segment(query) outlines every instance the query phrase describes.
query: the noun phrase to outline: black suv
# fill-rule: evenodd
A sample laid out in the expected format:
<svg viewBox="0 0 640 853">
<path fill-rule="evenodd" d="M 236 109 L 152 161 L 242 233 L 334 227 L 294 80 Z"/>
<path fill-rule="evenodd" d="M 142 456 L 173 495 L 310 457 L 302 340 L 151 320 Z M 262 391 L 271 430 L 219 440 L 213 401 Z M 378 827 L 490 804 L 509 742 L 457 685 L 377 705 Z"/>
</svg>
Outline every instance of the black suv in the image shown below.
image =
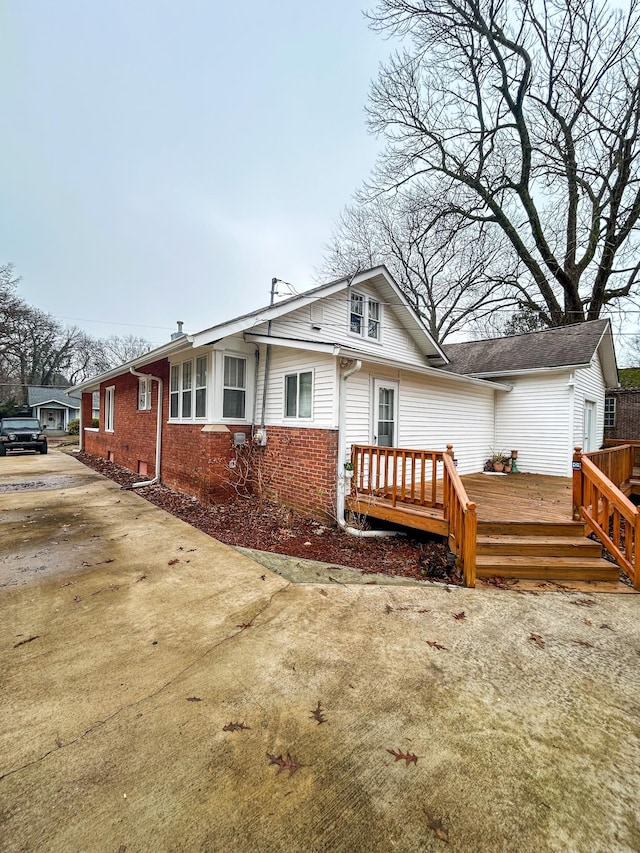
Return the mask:
<svg viewBox="0 0 640 853">
<path fill-rule="evenodd" d="M 7 450 L 33 450 L 43 454 L 47 454 L 47 439 L 37 418 L 21 417 L 5 418 L 0 421 L 0 456 L 6 456 Z"/>
</svg>

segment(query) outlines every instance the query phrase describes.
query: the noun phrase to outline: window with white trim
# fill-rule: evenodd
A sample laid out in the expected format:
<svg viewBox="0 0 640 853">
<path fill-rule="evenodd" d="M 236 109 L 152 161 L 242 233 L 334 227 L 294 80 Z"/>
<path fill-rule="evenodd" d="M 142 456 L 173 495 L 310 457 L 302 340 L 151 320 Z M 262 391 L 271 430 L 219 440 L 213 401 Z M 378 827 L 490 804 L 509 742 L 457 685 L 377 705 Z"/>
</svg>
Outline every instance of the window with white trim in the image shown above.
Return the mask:
<svg viewBox="0 0 640 853">
<path fill-rule="evenodd" d="M 204 420 L 207 414 L 208 358 L 207 355 L 172 364 L 170 368 L 169 387 L 169 417 L 173 420 Z"/>
<path fill-rule="evenodd" d="M 353 334 L 372 340 L 381 341 L 382 306 L 380 302 L 366 295 L 352 291 L 350 297 L 349 331 Z"/>
<path fill-rule="evenodd" d="M 245 420 L 247 362 L 246 358 L 229 355 L 225 355 L 223 367 L 223 418 Z"/>
<path fill-rule="evenodd" d="M 110 386 L 105 389 L 105 418 L 104 425 L 105 431 L 114 432 L 115 397 L 115 386 Z"/>
<path fill-rule="evenodd" d="M 152 380 L 149 378 L 139 378 L 138 389 L 138 410 L 142 411 L 151 410 L 151 386 Z"/>
<path fill-rule="evenodd" d="M 613 428 L 616 424 L 616 397 L 606 397 L 604 407 L 604 428 Z"/>
<path fill-rule="evenodd" d="M 312 371 L 307 371 L 284 375 L 285 384 L 285 418 L 290 418 L 309 419 L 312 415 L 312 399 L 313 377 Z"/>
</svg>

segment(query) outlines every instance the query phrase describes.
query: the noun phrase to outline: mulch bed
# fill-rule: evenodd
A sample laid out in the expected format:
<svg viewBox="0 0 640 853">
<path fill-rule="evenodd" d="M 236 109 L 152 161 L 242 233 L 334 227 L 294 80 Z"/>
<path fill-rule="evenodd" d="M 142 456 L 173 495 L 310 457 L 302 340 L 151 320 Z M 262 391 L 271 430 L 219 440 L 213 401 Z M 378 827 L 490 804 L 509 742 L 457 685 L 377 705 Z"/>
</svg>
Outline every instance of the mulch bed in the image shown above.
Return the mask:
<svg viewBox="0 0 640 853">
<path fill-rule="evenodd" d="M 406 536 L 381 539 L 360 539 L 345 534 L 336 526 L 328 526 L 299 515 L 288 509 L 250 496 L 219 504 L 206 504 L 162 485 L 141 488 L 138 493 L 148 501 L 218 540 L 227 544 L 352 567 L 367 572 L 398 576 L 421 580 L 433 579 L 461 584 L 460 576 L 447 574 L 446 564 L 447 546 L 443 538 L 406 529 Z M 126 488 L 140 479 L 139 475 L 99 457 L 82 452 L 75 457 L 89 467 Z"/>
</svg>

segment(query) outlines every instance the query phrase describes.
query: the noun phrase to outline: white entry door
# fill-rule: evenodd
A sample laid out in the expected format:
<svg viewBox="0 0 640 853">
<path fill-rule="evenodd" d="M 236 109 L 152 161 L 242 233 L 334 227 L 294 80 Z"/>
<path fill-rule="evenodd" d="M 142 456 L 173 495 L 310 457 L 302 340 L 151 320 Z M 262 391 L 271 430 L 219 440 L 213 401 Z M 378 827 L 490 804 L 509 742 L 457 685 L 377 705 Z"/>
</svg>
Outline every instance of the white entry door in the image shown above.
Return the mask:
<svg viewBox="0 0 640 853">
<path fill-rule="evenodd" d="M 585 400 L 584 407 L 584 422 L 583 445 L 583 452 L 590 452 L 597 449 L 595 445 L 596 425 L 596 402 Z"/>
<path fill-rule="evenodd" d="M 374 445 L 385 447 L 397 447 L 397 422 L 398 386 L 397 382 L 374 379 L 374 387 L 372 437 Z"/>
</svg>

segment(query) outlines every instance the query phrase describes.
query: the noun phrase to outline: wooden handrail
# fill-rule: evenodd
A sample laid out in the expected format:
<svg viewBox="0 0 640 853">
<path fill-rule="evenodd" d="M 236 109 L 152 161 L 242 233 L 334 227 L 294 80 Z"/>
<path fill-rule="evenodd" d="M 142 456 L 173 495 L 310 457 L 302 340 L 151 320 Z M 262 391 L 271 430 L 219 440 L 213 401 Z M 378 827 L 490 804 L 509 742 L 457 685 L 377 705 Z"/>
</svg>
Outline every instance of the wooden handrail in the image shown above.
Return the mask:
<svg viewBox="0 0 640 853">
<path fill-rule="evenodd" d="M 583 519 L 632 580 L 635 589 L 640 590 L 640 511 L 623 493 L 598 465 L 594 459 L 606 466 L 608 457 L 601 456 L 606 450 L 582 455 L 578 446 L 574 455 L 573 486 L 574 516 Z M 624 472 L 613 465 L 616 476 L 621 476 Z"/>
<path fill-rule="evenodd" d="M 448 525 L 450 550 L 455 553 L 462 568 L 466 586 L 475 587 L 476 566 L 477 505 L 470 501 L 454 463 L 452 445 L 447 445 L 447 451 L 419 450 L 362 445 L 352 445 L 351 460 L 353 466 L 352 493 L 382 497 L 390 501 L 393 506 L 405 504 L 442 509 L 444 518 Z M 438 500 L 438 486 L 439 474 L 442 480 L 442 501 Z"/>
<path fill-rule="evenodd" d="M 583 457 L 587 458 L 615 485 L 620 488 L 624 484 L 628 483 L 633 474 L 635 451 L 631 445 L 627 443 L 616 446 L 583 454 Z"/>
<path fill-rule="evenodd" d="M 443 483 L 443 493 L 444 515 L 449 524 L 449 548 L 456 554 L 462 565 L 464 575 L 465 587 L 475 587 L 476 571 L 477 517 L 477 505 L 470 501 L 460 477 L 456 469 L 452 455 L 446 453 L 443 459 L 444 474 Z"/>
</svg>

